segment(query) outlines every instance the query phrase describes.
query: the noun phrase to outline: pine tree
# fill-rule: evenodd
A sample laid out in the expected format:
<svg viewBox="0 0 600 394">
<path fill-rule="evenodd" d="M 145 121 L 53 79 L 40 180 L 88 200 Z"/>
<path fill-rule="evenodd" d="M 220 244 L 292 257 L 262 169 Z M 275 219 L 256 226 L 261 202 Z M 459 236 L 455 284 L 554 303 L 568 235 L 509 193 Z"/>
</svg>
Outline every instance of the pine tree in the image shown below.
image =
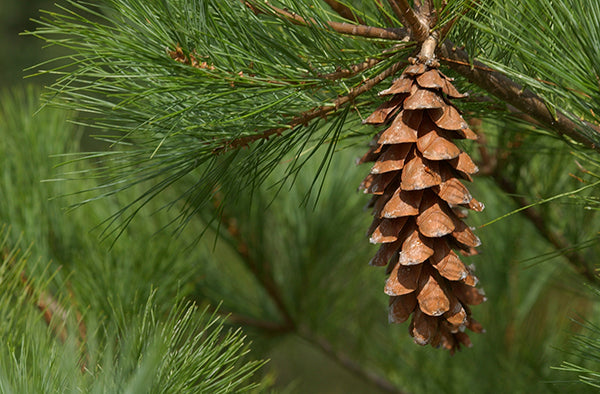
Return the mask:
<svg viewBox="0 0 600 394">
<path fill-rule="evenodd" d="M 144 259 L 153 262 L 141 271 L 145 282 L 162 288 L 164 305 L 178 306 L 169 297 L 207 302 L 228 316 L 228 322 L 255 333 L 256 349 L 271 349 L 272 336 L 294 335 L 382 390 L 411 392 L 491 390 L 501 382 L 507 390 L 565 390 L 542 383 L 553 376 L 548 367 L 562 358 L 549 347 L 563 344 L 567 312 L 575 308 L 592 319 L 593 302 L 581 294 L 581 282 L 600 283 L 595 273 L 597 188 L 598 125 L 594 107 L 600 96 L 596 78 L 599 5 L 587 2 L 483 1 L 179 1 L 106 0 L 96 5 L 75 1 L 43 16 L 34 35 L 67 48 L 72 54 L 41 73 L 57 73 L 57 82 L 46 91 L 54 103 L 87 115 L 77 120 L 101 130 L 101 138 L 111 142 L 105 151 L 79 156 L 65 177 L 82 174 L 89 178 L 75 188 L 89 193 L 73 205 L 104 221 L 102 235 L 112 239 L 114 257 L 130 253 L 124 242 L 145 245 L 144 237 L 170 223 L 178 237 L 165 236 L 153 249 L 137 248 L 126 268 L 118 266 L 118 259 L 84 265 L 75 254 L 53 250 L 55 240 L 75 239 L 66 251 L 80 244 L 94 250 L 80 229 L 65 226 L 52 242 L 44 230 L 37 235 L 43 255 L 89 274 L 73 289 L 78 303 L 117 317 L 113 304 L 83 294 L 109 294 L 114 284 L 121 300 L 150 297 L 152 288 L 123 284 L 119 277 L 130 278 Z M 456 350 L 459 343 L 471 345 L 462 328 L 482 331 L 468 307 L 484 300 L 475 286 L 474 263 L 490 301 L 474 310 L 489 332 L 472 341 L 477 345 L 450 358 L 416 347 L 408 348 L 396 326 L 379 325 L 386 307 L 381 288 L 390 296 L 389 320 L 404 321 L 413 313 L 409 331 L 417 341 Z M 377 252 L 366 247 L 361 196 L 352 192 L 366 172 L 351 166 L 350 156 L 361 156 L 373 134 L 377 134 L 363 162 L 376 161 L 362 186 L 371 194 L 375 218 L 368 236 L 383 245 Z M 172 239 L 191 244 L 204 263 L 198 268 L 167 244 Z M 32 222 L 18 217 L 18 207 L 3 208 L 7 222 L 30 231 Z M 380 272 L 357 267 L 374 254 L 373 265 L 388 265 L 389 278 L 381 282 Z M 553 281 L 565 277 L 577 296 L 569 301 Z M 486 211 L 470 216 L 465 224 L 461 206 L 480 211 L 485 200 Z M 468 225 L 477 226 L 484 254 L 473 257 L 479 241 Z M 480 170 L 469 192 L 459 178 L 470 180 L 477 166 Z M 120 315 L 136 317 L 141 305 L 137 303 Z M 532 380 L 518 378 L 517 368 L 527 368 Z M 473 365 L 487 373 L 471 374 L 464 366 Z M 74 286 L 59 274 L 59 288 Z M 563 263 L 538 264 L 558 256 Z M 544 364 L 531 354 L 545 354 Z M 147 209 L 159 212 L 147 218 Z M 524 271 L 523 261 L 534 267 Z"/>
</svg>

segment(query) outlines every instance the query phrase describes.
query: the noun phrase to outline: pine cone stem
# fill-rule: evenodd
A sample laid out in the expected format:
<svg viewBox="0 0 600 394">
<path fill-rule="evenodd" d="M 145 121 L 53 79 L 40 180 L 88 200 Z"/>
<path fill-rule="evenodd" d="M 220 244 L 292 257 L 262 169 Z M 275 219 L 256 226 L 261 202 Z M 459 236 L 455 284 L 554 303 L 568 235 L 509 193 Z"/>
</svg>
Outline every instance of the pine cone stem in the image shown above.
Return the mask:
<svg viewBox="0 0 600 394">
<path fill-rule="evenodd" d="M 437 47 L 438 43 L 438 32 L 432 32 L 432 34 L 427 37 L 423 43 L 420 51 L 417 58 L 420 62 L 429 66 L 433 66 L 435 61 L 435 51 Z"/>
</svg>

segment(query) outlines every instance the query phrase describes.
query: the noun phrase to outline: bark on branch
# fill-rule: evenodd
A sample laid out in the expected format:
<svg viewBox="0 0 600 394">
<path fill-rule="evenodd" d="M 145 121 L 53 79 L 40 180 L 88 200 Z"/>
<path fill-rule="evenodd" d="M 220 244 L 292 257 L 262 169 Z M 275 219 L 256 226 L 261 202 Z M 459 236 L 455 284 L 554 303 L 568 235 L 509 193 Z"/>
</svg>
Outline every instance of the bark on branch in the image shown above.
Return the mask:
<svg viewBox="0 0 600 394">
<path fill-rule="evenodd" d="M 342 22 L 326 21 L 325 24 L 338 33 L 371 38 L 394 40 L 400 41 L 406 39 L 408 35 L 405 29 L 399 28 L 382 28 L 357 24 L 346 23 Z M 273 13 L 290 21 L 291 23 L 304 26 L 318 26 L 318 22 L 313 19 L 307 20 L 301 16 L 293 12 L 275 7 L 266 2 L 264 4 L 247 1 L 245 4 L 256 13 L 268 14 Z"/>
<path fill-rule="evenodd" d="M 508 151 L 501 154 L 502 160 L 499 159 L 499 153 L 492 154 L 488 151 L 487 142 L 484 134 L 478 133 L 480 137 L 479 142 L 479 151 L 481 156 L 480 169 L 480 174 L 490 176 L 501 190 L 512 199 L 515 204 L 521 209 L 526 208 L 520 213 L 532 223 L 540 235 L 548 241 L 568 262 L 577 273 L 582 276 L 591 284 L 595 286 L 600 286 L 600 277 L 597 276 L 595 270 L 586 260 L 585 256 L 578 250 L 576 246 L 571 244 L 563 234 L 553 229 L 547 219 L 535 206 L 531 206 L 531 202 L 519 193 L 517 185 L 503 174 L 503 162 L 510 160 Z"/>
<path fill-rule="evenodd" d="M 418 42 L 421 43 L 426 40 L 429 35 L 429 28 L 419 18 L 412 8 L 409 5 L 407 0 L 388 0 L 389 4 L 396 15 L 406 26 L 410 31 L 413 39 Z"/>
<path fill-rule="evenodd" d="M 374 385 L 383 391 L 398 394 L 407 394 L 409 393 L 397 387 L 385 378 L 369 370 L 346 355 L 340 352 L 335 350 L 332 344 L 323 338 L 315 336 L 313 333 L 303 330 L 297 333 L 298 335 L 309 343 L 315 346 L 329 358 L 344 368 L 366 381 Z"/>
<path fill-rule="evenodd" d="M 375 77 L 365 82 L 361 85 L 351 90 L 348 95 L 340 97 L 334 101 L 332 105 L 321 106 L 305 112 L 298 115 L 286 126 L 269 129 L 261 133 L 241 137 L 228 141 L 222 146 L 213 150 L 213 154 L 220 154 L 235 149 L 246 146 L 255 141 L 262 139 L 266 139 L 274 135 L 279 135 L 285 131 L 307 123 L 319 117 L 323 117 L 330 113 L 351 102 L 359 95 L 368 91 L 376 85 L 401 70 L 407 64 L 404 62 L 400 62 L 393 65 Z"/>
<path fill-rule="evenodd" d="M 529 207 L 523 211 L 524 216 L 533 224 L 536 229 L 558 252 L 562 252 L 564 257 L 575 271 L 586 279 L 590 283 L 596 286 L 600 285 L 600 281 L 593 267 L 589 265 L 584 256 L 560 233 L 551 229 L 544 217 L 538 210 L 533 207 Z M 513 182 L 505 177 L 497 170 L 493 175 L 495 182 L 507 195 L 511 196 L 514 202 L 521 208 L 529 206 L 532 203 L 524 197 L 517 194 L 517 189 Z"/>
<path fill-rule="evenodd" d="M 349 20 L 353 21 L 359 24 L 365 24 L 365 22 L 355 15 L 350 8 L 342 4 L 336 0 L 324 0 L 332 9 L 342 17 Z"/>
<path fill-rule="evenodd" d="M 272 276 L 270 268 L 262 269 L 258 265 L 270 265 L 264 261 L 259 264 L 252 256 L 249 247 L 251 246 L 246 241 L 238 226 L 235 218 L 222 213 L 221 219 L 225 224 L 232 245 L 238 253 L 247 267 L 267 293 L 284 319 L 284 324 L 262 320 L 225 311 L 218 311 L 219 314 L 225 315 L 230 323 L 254 327 L 273 335 L 293 334 L 307 341 L 310 345 L 314 346 L 339 365 L 360 378 L 384 391 L 399 394 L 408 394 L 395 386 L 383 376 L 377 374 L 369 370 L 363 365 L 358 363 L 345 354 L 335 350 L 331 343 L 324 338 L 317 336 L 305 327 L 299 327 L 296 323 L 283 299 L 279 285 Z M 219 211 L 221 202 L 217 194 L 215 201 L 215 208 Z"/>
<path fill-rule="evenodd" d="M 549 110 L 544 100 L 531 91 L 523 87 L 503 74 L 493 70 L 480 62 L 471 60 L 466 51 L 458 48 L 450 41 L 446 40 L 438 48 L 438 53 L 440 60 L 445 61 L 448 66 L 484 90 L 506 102 L 525 114 L 530 116 L 542 125 L 562 136 L 566 136 L 600 153 L 600 145 L 596 143 L 600 138 L 600 127 L 589 123 L 584 123 L 588 128 L 598 133 L 598 138 L 590 138 L 584 131 L 582 126 L 560 111 L 556 111 L 556 119 Z M 286 127 L 274 128 L 257 135 L 240 138 L 229 142 L 227 146 L 215 149 L 216 153 L 246 145 L 256 140 L 279 134 L 290 128 L 327 114 L 335 109 L 333 106 L 324 106 L 299 115 Z M 326 22 L 333 30 L 345 34 L 349 34 L 375 38 L 406 40 L 407 32 L 403 29 L 384 29 L 361 25 L 333 22 Z M 389 0 L 390 4 L 399 17 L 412 22 L 408 24 L 414 39 L 418 40 L 418 36 L 427 39 L 428 34 L 421 29 L 426 27 L 419 19 L 406 0 Z M 308 21 L 295 13 L 273 7 L 268 2 L 257 4 L 248 1 L 244 3 L 256 13 L 274 13 L 295 23 L 303 25 L 314 24 L 316 21 Z M 336 100 L 335 106 L 343 105 L 358 95 L 351 94 Z M 361 88 L 367 87 L 365 83 Z"/>
<path fill-rule="evenodd" d="M 597 126 L 587 123 L 586 126 L 598 133 L 598 138 L 594 140 L 587 136 L 580 125 L 573 121 L 562 112 L 556 111 L 556 119 L 549 110 L 544 100 L 531 91 L 523 87 L 500 72 L 494 71 L 479 61 L 471 61 L 466 51 L 457 48 L 451 41 L 447 40 L 438 47 L 439 58 L 451 68 L 468 79 L 469 81 L 535 119 L 546 127 L 562 136 L 566 136 L 600 153 L 600 146 L 595 142 L 600 139 L 600 131 Z"/>
<path fill-rule="evenodd" d="M 238 227 L 236 219 L 227 215 L 221 209 L 221 201 L 218 194 L 214 202 L 216 210 L 221 210 L 221 222 L 226 225 L 226 230 L 230 237 L 229 241 L 236 251 L 249 271 L 263 288 L 276 307 L 284 321 L 284 324 L 278 324 L 278 332 L 285 333 L 295 330 L 296 324 L 293 317 L 288 309 L 278 286 L 272 275 L 269 262 L 261 261 L 263 262 L 256 261 L 252 254 L 249 246 L 243 237 Z"/>
<path fill-rule="evenodd" d="M 319 77 L 329 80 L 337 80 L 343 78 L 347 78 L 353 76 L 378 64 L 382 60 L 375 58 L 370 58 L 365 61 L 361 63 L 352 65 L 347 69 L 341 69 L 337 71 L 325 74 L 320 74 Z"/>
</svg>

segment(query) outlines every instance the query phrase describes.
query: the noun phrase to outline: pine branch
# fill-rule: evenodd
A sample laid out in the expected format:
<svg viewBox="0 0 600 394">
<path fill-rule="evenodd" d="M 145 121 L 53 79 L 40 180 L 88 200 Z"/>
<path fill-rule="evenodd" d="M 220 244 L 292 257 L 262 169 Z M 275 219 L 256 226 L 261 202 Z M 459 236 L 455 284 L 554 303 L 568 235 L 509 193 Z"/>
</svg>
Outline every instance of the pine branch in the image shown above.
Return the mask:
<svg viewBox="0 0 600 394">
<path fill-rule="evenodd" d="M 511 180 L 502 174 L 502 169 L 494 155 L 490 155 L 486 147 L 484 135 L 480 134 L 480 146 L 479 148 L 482 159 L 481 168 L 483 174 L 490 175 L 500 189 L 514 201 L 520 209 L 528 207 L 522 211 L 524 215 L 534 226 L 540 235 L 550 243 L 558 251 L 566 251 L 563 255 L 567 260 L 574 270 L 592 284 L 596 286 L 600 286 L 600 278 L 592 267 L 587 263 L 585 258 L 582 254 L 577 252 L 565 237 L 559 232 L 552 230 L 547 222 L 546 218 L 537 210 L 527 198 L 519 195 L 516 184 Z"/>
<path fill-rule="evenodd" d="M 434 26 L 436 22 L 435 18 L 436 9 L 433 0 L 429 0 L 419 1 L 415 0 L 414 4 L 417 12 L 424 20 L 430 21 L 429 25 Z"/>
<path fill-rule="evenodd" d="M 407 394 L 407 392 L 398 388 L 382 376 L 370 371 L 364 369 L 361 365 L 345 354 L 335 350 L 332 344 L 322 337 L 317 338 L 314 334 L 305 329 L 299 330 L 283 325 L 230 312 L 218 311 L 219 314 L 227 318 L 230 323 L 244 326 L 253 327 L 275 335 L 279 335 L 293 332 L 312 346 L 318 349 L 327 357 L 343 368 L 347 370 L 371 384 L 386 392 L 401 394 Z"/>
<path fill-rule="evenodd" d="M 379 56 L 375 58 L 370 58 L 361 63 L 351 65 L 348 69 L 344 69 L 329 73 L 325 74 L 317 74 L 321 78 L 331 80 L 335 80 L 352 77 L 364 71 L 366 71 L 372 68 L 378 64 L 384 59 L 386 59 L 396 54 L 398 50 L 408 45 L 403 42 L 395 45 L 390 48 L 383 50 Z M 406 38 L 408 39 L 408 35 Z"/>
<path fill-rule="evenodd" d="M 330 7 L 342 17 L 349 20 L 356 22 L 356 23 L 364 25 L 365 23 L 363 20 L 355 15 L 350 8 L 342 4 L 336 0 L 324 0 Z"/>
<path fill-rule="evenodd" d="M 234 217 L 228 216 L 221 208 L 221 222 L 226 225 L 228 234 L 232 240 L 236 251 L 241 258 L 244 264 L 267 293 L 269 297 L 273 302 L 284 320 L 284 324 L 279 327 L 278 331 L 285 332 L 294 331 L 296 324 L 284 301 L 279 289 L 272 275 L 269 262 L 263 261 L 261 262 L 265 269 L 260 269 L 259 264 L 252 255 L 249 247 L 242 235 L 238 227 L 237 222 Z M 214 202 L 218 210 L 220 208 L 221 202 L 218 200 Z"/>
<path fill-rule="evenodd" d="M 277 324 L 267 320 L 263 320 L 255 319 L 251 317 L 232 313 L 231 312 L 227 314 L 228 321 L 232 323 L 237 325 L 253 327 L 275 334 L 280 335 L 289 333 L 294 329 L 285 324 Z"/>
<path fill-rule="evenodd" d="M 399 28 L 382 28 L 364 25 L 358 25 L 341 22 L 327 21 L 326 23 L 330 28 L 338 33 L 369 38 L 396 40 L 400 41 L 405 40 L 407 34 L 405 29 Z M 293 12 L 278 8 L 266 2 L 264 4 L 265 9 L 262 4 L 258 4 L 252 1 L 246 1 L 245 3 L 251 10 L 257 14 L 268 14 L 273 13 L 284 18 L 297 25 L 308 26 L 318 26 L 317 22 L 312 18 L 308 21 L 301 16 Z"/>
<path fill-rule="evenodd" d="M 35 305 L 41 313 L 46 324 L 52 331 L 55 337 L 62 343 L 66 343 L 69 336 L 74 334 L 69 332 L 69 313 L 65 308 L 50 292 L 43 290 L 36 292 L 33 284 L 26 275 L 25 272 L 21 272 L 20 278 L 27 294 L 31 297 L 36 298 Z M 87 335 L 87 328 L 80 313 L 76 311 L 76 316 L 78 327 L 78 331 L 74 341 L 77 349 L 84 350 L 83 345 L 85 344 Z M 80 362 L 81 373 L 85 371 L 89 362 L 89 353 L 83 352 Z M 6 253 L 3 257 L 5 259 Z"/>
<path fill-rule="evenodd" d="M 524 113 L 528 114 L 549 129 L 562 136 L 566 136 L 600 153 L 600 146 L 593 140 L 584 134 L 582 127 L 573 121 L 574 115 L 568 116 L 564 112 L 556 111 L 556 118 L 551 113 L 546 102 L 540 97 L 528 89 L 523 89 L 523 87 L 500 72 L 493 71 L 484 64 L 476 60 L 472 61 L 467 52 L 457 47 L 447 39 L 438 49 L 441 61 L 445 61 L 448 66 L 465 77 L 471 82 L 493 95 L 510 104 Z M 594 130 L 600 139 L 600 128 L 585 121 L 585 126 Z"/>
<path fill-rule="evenodd" d="M 404 62 L 400 62 L 393 65 L 373 78 L 364 82 L 363 84 L 351 90 L 348 95 L 340 97 L 334 101 L 332 105 L 322 106 L 303 113 L 295 117 L 287 126 L 274 128 L 253 135 L 241 137 L 227 142 L 223 145 L 213 150 L 213 154 L 221 154 L 231 150 L 246 146 L 255 141 L 268 138 L 274 135 L 280 135 L 285 131 L 301 125 L 305 125 L 309 122 L 319 117 L 323 117 L 351 102 L 360 95 L 368 91 L 381 82 L 401 70 L 407 64 Z"/>
<path fill-rule="evenodd" d="M 439 36 L 441 41 L 444 41 L 450 31 L 455 24 L 459 20 L 466 15 L 468 11 L 476 6 L 481 0 L 471 0 L 469 4 L 463 8 L 463 11 L 445 23 L 441 27 Z M 442 7 L 442 11 L 446 7 L 447 3 L 446 5 L 445 1 Z"/>
<path fill-rule="evenodd" d="M 539 233 L 558 251 L 566 251 L 563 255 L 567 260 L 574 270 L 592 284 L 596 286 L 600 286 L 600 279 L 596 274 L 594 269 L 587 264 L 586 259 L 572 247 L 563 234 L 552 230 L 544 217 L 538 210 L 533 207 L 529 207 L 523 211 L 524 216 L 531 222 Z M 508 195 L 509 195 L 520 208 L 529 206 L 532 203 L 524 197 L 518 195 L 516 186 L 512 181 L 504 177 L 498 169 L 492 176 L 498 186 Z"/>
<path fill-rule="evenodd" d="M 406 27 L 410 30 L 412 38 L 416 41 L 420 43 L 424 42 L 429 35 L 429 28 L 422 22 L 414 11 L 409 5 L 407 0 L 388 0 L 389 4 L 396 15 L 400 20 L 406 23 Z"/>
<path fill-rule="evenodd" d="M 393 384 L 382 376 L 367 370 L 355 361 L 344 354 L 335 350 L 331 343 L 321 337 L 317 337 L 313 334 L 304 330 L 302 333 L 298 333 L 299 336 L 312 345 L 319 349 L 322 353 L 342 367 L 350 371 L 364 380 L 374 385 L 383 391 L 391 393 L 402 394 L 407 394 L 409 393 L 398 388 Z"/>
<path fill-rule="evenodd" d="M 249 247 L 238 227 L 236 219 L 222 212 L 221 220 L 227 227 L 226 231 L 233 241 L 232 245 L 256 279 L 265 290 L 285 320 L 284 324 L 279 324 L 225 311 L 217 312 L 226 316 L 231 323 L 254 327 L 272 334 L 280 335 L 293 333 L 306 341 L 318 349 L 329 358 L 345 369 L 369 383 L 387 392 L 401 394 L 407 393 L 397 388 L 383 376 L 367 370 L 363 366 L 344 354 L 335 350 L 332 344 L 325 339 L 316 335 L 305 326 L 299 327 L 297 323 L 292 317 L 282 297 L 278 286 L 268 268 L 261 270 L 251 254 Z M 263 265 L 269 266 L 269 261 L 261 261 Z M 218 210 L 220 202 L 216 200 L 215 205 Z"/>
<path fill-rule="evenodd" d="M 274 335 L 280 335 L 289 333 L 294 330 L 288 326 L 289 325 L 276 323 L 269 320 L 262 320 L 229 311 L 225 311 L 208 306 L 209 310 L 213 313 L 215 313 L 222 317 L 232 324 L 242 326 L 253 327 Z"/>
</svg>

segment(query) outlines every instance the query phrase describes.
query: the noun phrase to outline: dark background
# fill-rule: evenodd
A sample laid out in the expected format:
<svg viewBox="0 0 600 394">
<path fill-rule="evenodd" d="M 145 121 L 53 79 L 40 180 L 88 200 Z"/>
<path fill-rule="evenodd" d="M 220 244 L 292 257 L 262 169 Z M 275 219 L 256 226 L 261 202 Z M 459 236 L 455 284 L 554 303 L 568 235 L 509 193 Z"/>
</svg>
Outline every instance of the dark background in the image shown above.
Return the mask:
<svg viewBox="0 0 600 394">
<path fill-rule="evenodd" d="M 41 0 L 0 0 L 0 86 L 7 87 L 25 83 L 44 84 L 50 82 L 50 76 L 24 79 L 25 76 L 33 73 L 33 71 L 24 71 L 24 69 L 33 66 L 59 52 L 56 48 L 43 49 L 44 41 L 31 36 L 21 34 L 26 31 L 33 31 L 37 25 L 32 19 L 40 19 L 40 9 L 50 10 L 55 9 L 53 1 Z"/>
</svg>

